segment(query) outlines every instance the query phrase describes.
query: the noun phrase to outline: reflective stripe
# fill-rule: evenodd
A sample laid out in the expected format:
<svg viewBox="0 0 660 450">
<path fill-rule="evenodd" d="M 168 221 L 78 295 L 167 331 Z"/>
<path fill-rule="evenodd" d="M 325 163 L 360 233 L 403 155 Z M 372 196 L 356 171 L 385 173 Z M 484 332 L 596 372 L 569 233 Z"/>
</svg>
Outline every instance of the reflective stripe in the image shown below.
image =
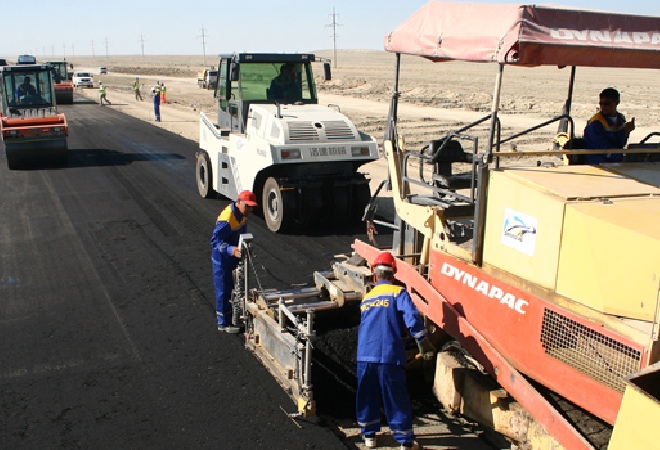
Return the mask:
<svg viewBox="0 0 660 450">
<path fill-rule="evenodd" d="M 376 424 L 380 425 L 380 419 L 372 421 L 365 423 L 361 422 L 357 422 L 360 427 L 367 427 L 370 425 L 376 425 Z"/>
</svg>

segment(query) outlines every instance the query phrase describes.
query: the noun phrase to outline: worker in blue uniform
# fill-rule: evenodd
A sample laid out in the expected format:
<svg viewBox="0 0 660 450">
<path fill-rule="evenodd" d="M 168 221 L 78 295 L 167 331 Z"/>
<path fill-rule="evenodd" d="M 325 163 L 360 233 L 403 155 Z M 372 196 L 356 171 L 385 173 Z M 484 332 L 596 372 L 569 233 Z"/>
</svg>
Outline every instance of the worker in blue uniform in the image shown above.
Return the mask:
<svg viewBox="0 0 660 450">
<path fill-rule="evenodd" d="M 247 229 L 247 218 L 257 204 L 255 193 L 248 191 L 242 191 L 239 195 L 237 201 L 230 203 L 219 215 L 211 238 L 212 252 L 213 275 L 216 297 L 216 311 L 218 331 L 229 333 L 236 333 L 240 331 L 238 327 L 232 326 L 232 316 L 231 295 L 234 285 L 233 272 L 240 260 L 241 252 L 238 246 L 240 235 L 245 233 Z"/>
<path fill-rule="evenodd" d="M 629 135 L 635 128 L 635 118 L 628 122 L 622 114 L 617 111 L 617 107 L 620 102 L 620 93 L 615 89 L 610 87 L 605 89 L 600 93 L 599 100 L 600 109 L 588 122 L 584 131 L 584 136 L 585 148 L 590 149 L 623 149 L 627 142 Z M 585 164 L 596 165 L 601 163 L 614 162 L 621 162 L 623 158 L 622 153 L 605 153 L 601 154 L 589 154 L 585 155 Z"/>
<path fill-rule="evenodd" d="M 401 445 L 401 449 L 418 449 L 422 448 L 415 440 L 412 423 L 412 408 L 406 384 L 406 358 L 404 333 L 407 329 L 418 344 L 420 354 L 428 358 L 432 357 L 434 349 L 427 336 L 427 332 L 420 314 L 405 288 L 393 283 L 396 266 L 396 261 L 390 252 L 382 252 L 377 256 L 372 266 L 375 284 L 372 290 L 366 294 L 361 302 L 361 321 L 358 331 L 357 364 L 357 382 L 356 409 L 358 421 L 366 447 L 376 447 L 376 435 L 380 430 L 381 407 L 383 407 L 393 438 Z"/>
</svg>

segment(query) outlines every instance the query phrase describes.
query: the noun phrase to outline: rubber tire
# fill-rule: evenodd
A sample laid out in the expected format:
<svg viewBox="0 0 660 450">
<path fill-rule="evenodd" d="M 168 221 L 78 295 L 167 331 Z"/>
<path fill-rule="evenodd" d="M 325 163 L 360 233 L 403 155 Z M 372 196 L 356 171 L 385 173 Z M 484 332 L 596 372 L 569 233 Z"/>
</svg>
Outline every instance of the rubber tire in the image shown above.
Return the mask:
<svg viewBox="0 0 660 450">
<path fill-rule="evenodd" d="M 199 195 L 204 198 L 216 198 L 216 192 L 213 188 L 212 183 L 212 169 L 209 156 L 206 152 L 200 152 L 196 160 L 196 179 Z"/>
<path fill-rule="evenodd" d="M 280 186 L 276 179 L 269 177 L 264 184 L 262 192 L 262 208 L 265 221 L 268 228 L 274 232 L 283 232 L 291 229 L 295 220 L 295 193 L 287 191 L 282 191 Z"/>
</svg>

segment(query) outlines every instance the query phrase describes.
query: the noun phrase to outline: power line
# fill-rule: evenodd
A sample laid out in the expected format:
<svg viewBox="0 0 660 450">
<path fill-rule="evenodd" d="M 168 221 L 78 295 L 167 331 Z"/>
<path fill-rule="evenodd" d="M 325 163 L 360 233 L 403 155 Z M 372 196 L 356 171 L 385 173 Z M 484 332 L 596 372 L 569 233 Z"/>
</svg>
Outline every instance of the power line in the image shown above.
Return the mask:
<svg viewBox="0 0 660 450">
<path fill-rule="evenodd" d="M 202 37 L 203 53 L 203 63 L 206 68 L 205 49 L 206 29 L 205 29 L 203 25 L 202 24 L 202 28 L 200 30 L 202 34 L 198 38 Z"/>
<path fill-rule="evenodd" d="M 143 36 L 141 32 L 139 43 L 140 41 L 141 45 L 141 53 L 143 59 L 144 57 L 144 43 L 145 41 Z"/>
<path fill-rule="evenodd" d="M 343 25 L 339 24 L 338 24 L 336 20 L 339 14 L 335 14 L 335 9 L 333 6 L 333 13 L 330 15 L 332 19 L 332 23 L 324 26 L 328 27 L 332 27 L 333 31 L 333 33 L 331 37 L 333 38 L 334 58 L 334 67 L 337 68 L 337 38 L 338 36 L 336 32 L 336 28 Z"/>
</svg>

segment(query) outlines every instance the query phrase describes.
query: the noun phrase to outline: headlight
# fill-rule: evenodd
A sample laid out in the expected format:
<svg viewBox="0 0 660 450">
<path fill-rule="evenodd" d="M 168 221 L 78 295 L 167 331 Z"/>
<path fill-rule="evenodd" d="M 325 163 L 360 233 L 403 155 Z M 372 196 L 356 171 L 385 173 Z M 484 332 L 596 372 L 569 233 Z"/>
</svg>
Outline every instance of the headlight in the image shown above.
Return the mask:
<svg viewBox="0 0 660 450">
<path fill-rule="evenodd" d="M 352 147 L 351 149 L 353 158 L 354 157 L 364 156 L 368 156 L 370 152 L 369 151 L 369 147 Z"/>
<path fill-rule="evenodd" d="M 301 157 L 300 149 L 281 149 L 281 158 L 284 159 L 300 159 Z"/>
</svg>

